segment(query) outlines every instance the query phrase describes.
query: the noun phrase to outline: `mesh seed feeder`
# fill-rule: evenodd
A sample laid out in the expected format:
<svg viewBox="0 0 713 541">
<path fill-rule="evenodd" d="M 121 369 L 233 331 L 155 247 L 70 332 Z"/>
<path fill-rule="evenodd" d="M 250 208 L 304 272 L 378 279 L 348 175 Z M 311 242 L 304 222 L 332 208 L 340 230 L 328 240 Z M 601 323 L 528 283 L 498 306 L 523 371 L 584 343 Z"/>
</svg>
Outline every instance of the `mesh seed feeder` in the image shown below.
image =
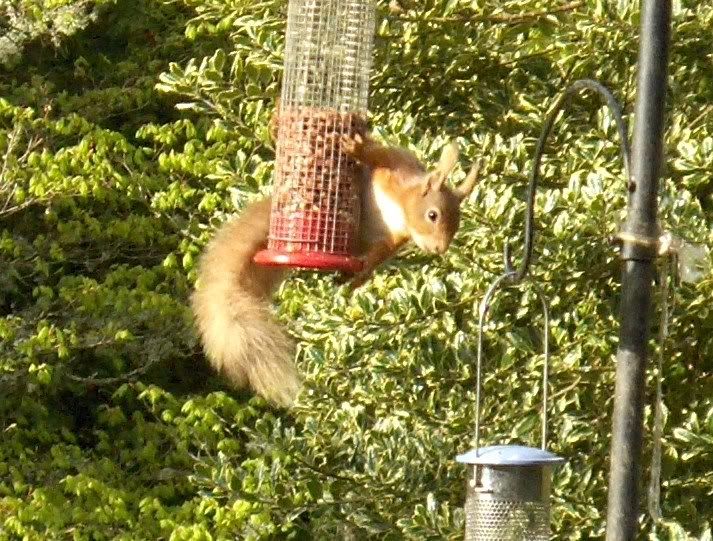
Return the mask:
<svg viewBox="0 0 713 541">
<path fill-rule="evenodd" d="M 487 314 L 496 294 L 503 282 L 512 278 L 512 273 L 506 273 L 498 278 L 489 288 L 481 304 L 478 335 L 475 436 L 475 448 L 464 454 L 457 456 L 456 461 L 470 465 L 467 485 L 465 511 L 466 518 L 465 541 L 546 541 L 550 539 L 550 512 L 549 499 L 553 467 L 564 463 L 563 459 L 546 450 L 547 427 L 547 391 L 549 360 L 549 317 L 547 303 L 539 288 L 533 287 L 542 304 L 544 316 L 544 352 L 542 430 L 542 443 L 540 448 L 515 445 L 501 445 L 480 447 L 480 418 L 483 330 Z"/>
<path fill-rule="evenodd" d="M 366 132 L 367 101 L 374 35 L 375 9 L 373 0 L 289 0 L 284 71 L 279 113 L 275 172 L 268 246 L 256 255 L 255 262 L 265 265 L 281 265 L 315 269 L 357 271 L 362 263 L 352 255 L 359 226 L 360 204 L 355 162 L 341 150 L 341 137 Z"/>
</svg>

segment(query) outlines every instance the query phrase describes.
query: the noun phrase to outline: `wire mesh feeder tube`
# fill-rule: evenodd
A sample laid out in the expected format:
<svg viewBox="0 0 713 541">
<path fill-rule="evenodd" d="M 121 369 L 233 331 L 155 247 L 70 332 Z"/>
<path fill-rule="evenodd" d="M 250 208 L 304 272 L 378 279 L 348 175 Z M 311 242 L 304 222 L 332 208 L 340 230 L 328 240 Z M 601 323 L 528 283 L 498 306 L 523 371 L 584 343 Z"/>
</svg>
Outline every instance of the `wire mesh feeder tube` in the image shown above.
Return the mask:
<svg viewBox="0 0 713 541">
<path fill-rule="evenodd" d="M 289 0 L 283 84 L 279 111 L 276 162 L 268 247 L 256 256 L 256 262 L 266 265 L 282 265 L 329 270 L 358 270 L 361 264 L 352 254 L 357 240 L 360 210 L 359 170 L 356 163 L 341 150 L 341 137 L 365 132 L 369 81 L 374 36 L 375 8 L 373 0 Z"/>
<path fill-rule="evenodd" d="M 466 518 L 465 541 L 546 541 L 550 539 L 550 509 L 549 502 L 552 470 L 554 466 L 562 464 L 565 460 L 546 450 L 549 355 L 549 313 L 545 297 L 537 286 L 530 284 L 541 301 L 544 317 L 544 333 L 543 337 L 544 355 L 541 448 L 536 448 L 514 445 L 480 447 L 480 416 L 482 373 L 483 333 L 486 317 L 496 294 L 503 283 L 511 284 L 512 273 L 506 273 L 495 280 L 488 290 L 480 306 L 478 339 L 476 390 L 475 448 L 464 454 L 457 456 L 456 461 L 470 465 L 471 469 L 467 485 L 465 512 Z"/>
</svg>

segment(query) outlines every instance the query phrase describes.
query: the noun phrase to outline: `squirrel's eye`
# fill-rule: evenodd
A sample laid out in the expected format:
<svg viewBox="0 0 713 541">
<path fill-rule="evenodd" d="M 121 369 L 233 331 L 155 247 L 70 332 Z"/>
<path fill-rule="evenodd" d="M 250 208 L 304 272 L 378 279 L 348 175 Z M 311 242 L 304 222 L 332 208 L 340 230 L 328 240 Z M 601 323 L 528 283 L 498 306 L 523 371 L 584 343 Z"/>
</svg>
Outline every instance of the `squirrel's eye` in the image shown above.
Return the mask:
<svg viewBox="0 0 713 541">
<path fill-rule="evenodd" d="M 429 210 L 427 213 L 427 217 L 430 221 L 435 223 L 438 219 L 438 212 L 435 210 Z"/>
</svg>

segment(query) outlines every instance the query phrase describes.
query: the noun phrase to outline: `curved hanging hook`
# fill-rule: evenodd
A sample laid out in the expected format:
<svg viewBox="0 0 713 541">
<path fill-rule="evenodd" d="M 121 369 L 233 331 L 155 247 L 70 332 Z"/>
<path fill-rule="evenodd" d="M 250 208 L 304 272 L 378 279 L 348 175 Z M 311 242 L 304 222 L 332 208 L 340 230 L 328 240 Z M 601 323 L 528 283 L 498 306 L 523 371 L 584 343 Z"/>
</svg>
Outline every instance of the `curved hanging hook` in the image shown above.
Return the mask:
<svg viewBox="0 0 713 541">
<path fill-rule="evenodd" d="M 486 317 L 497 292 L 503 282 L 511 278 L 511 274 L 505 273 L 497 278 L 489 287 L 480 305 L 479 314 L 477 362 L 476 369 L 476 401 L 475 424 L 475 450 L 480 449 L 480 416 L 482 373 L 483 333 Z M 547 430 L 547 418 L 549 363 L 549 308 L 543 292 L 537 284 L 530 281 L 530 285 L 540 300 L 542 305 L 544 320 L 543 345 L 544 360 L 543 373 L 543 397 L 541 422 L 542 422 L 541 434 L 542 438 L 541 449 L 546 450 Z M 517 285 L 510 283 L 509 285 Z"/>
<path fill-rule="evenodd" d="M 541 131 L 533 158 L 533 162 L 529 182 L 527 200 L 527 212 L 524 228 L 525 244 L 522 262 L 516 271 L 513 264 L 510 243 L 506 242 L 504 250 L 505 271 L 513 282 L 518 282 L 522 280 L 529 270 L 533 247 L 534 213 L 534 204 L 537 187 L 540 175 L 540 165 L 546 142 L 551 132 L 555 119 L 572 95 L 581 90 L 586 89 L 595 91 L 603 97 L 615 120 L 619 135 L 624 168 L 627 181 L 630 181 L 630 154 L 627 125 L 622 115 L 621 107 L 611 92 L 605 87 L 596 81 L 588 79 L 583 79 L 574 82 L 558 99 L 548 115 Z"/>
</svg>

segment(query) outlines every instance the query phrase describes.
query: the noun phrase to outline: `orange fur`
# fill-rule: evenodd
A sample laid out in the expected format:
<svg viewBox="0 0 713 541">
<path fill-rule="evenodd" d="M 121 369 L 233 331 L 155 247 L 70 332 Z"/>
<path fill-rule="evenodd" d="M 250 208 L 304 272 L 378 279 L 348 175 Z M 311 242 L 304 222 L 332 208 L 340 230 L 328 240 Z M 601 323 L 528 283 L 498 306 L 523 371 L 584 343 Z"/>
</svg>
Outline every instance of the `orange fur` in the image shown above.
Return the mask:
<svg viewBox="0 0 713 541">
<path fill-rule="evenodd" d="M 283 406 L 291 405 L 300 387 L 300 379 L 293 361 L 293 344 L 269 311 L 269 297 L 285 276 L 281 269 L 259 267 L 253 263 L 253 256 L 266 246 L 268 232 L 270 199 L 250 205 L 241 216 L 223 226 L 208 246 L 199 264 L 199 286 L 192 296 L 192 306 L 207 357 L 214 368 L 221 373 L 236 387 L 249 387 L 273 403 Z"/>
<path fill-rule="evenodd" d="M 284 277 L 284 271 L 278 268 L 258 267 L 253 261 L 254 255 L 268 244 L 270 200 L 266 199 L 250 206 L 236 219 L 223 226 L 208 246 L 199 263 L 199 284 L 191 299 L 193 311 L 206 354 L 213 367 L 237 387 L 249 387 L 277 405 L 290 406 L 300 389 L 300 379 L 293 361 L 293 345 L 270 312 L 269 301 L 271 294 Z M 427 252 L 444 254 L 458 228 L 460 204 L 471 191 L 477 179 L 477 167 L 473 169 L 464 183 L 458 188 L 449 188 L 444 181 L 457 161 L 457 146 L 446 147 L 437 168 L 429 173 L 413 154 L 403 149 L 381 146 L 366 135 L 342 140 L 342 148 L 361 164 L 362 213 L 358 253 L 364 263 L 363 270 L 350 277 L 352 286 L 357 287 L 366 281 L 377 266 L 394 256 L 400 247 L 411 240 Z"/>
</svg>

